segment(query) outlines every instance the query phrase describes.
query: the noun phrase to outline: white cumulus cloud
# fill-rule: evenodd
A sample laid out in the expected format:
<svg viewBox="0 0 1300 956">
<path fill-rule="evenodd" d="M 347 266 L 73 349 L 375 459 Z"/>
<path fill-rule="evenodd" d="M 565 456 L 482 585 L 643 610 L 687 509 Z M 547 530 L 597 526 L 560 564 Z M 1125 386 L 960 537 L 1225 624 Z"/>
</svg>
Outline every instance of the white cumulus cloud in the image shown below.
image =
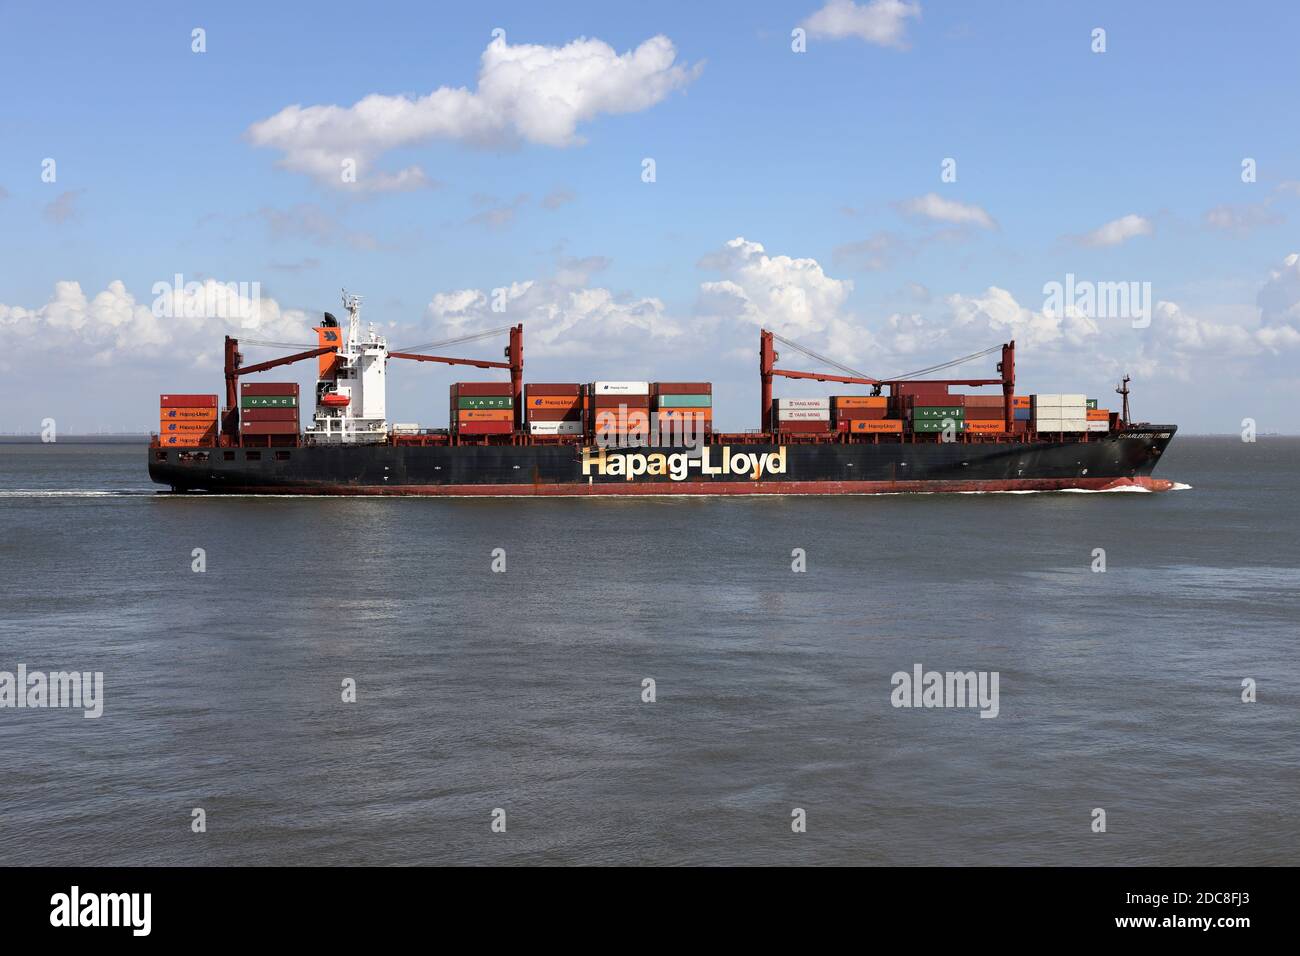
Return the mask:
<svg viewBox="0 0 1300 956">
<path fill-rule="evenodd" d="M 509 43 L 500 35 L 483 51 L 476 89 L 443 86 L 424 96 L 370 94 L 352 105 L 292 105 L 250 127 L 245 135 L 254 145 L 280 150 L 282 167 L 310 175 L 324 185 L 368 191 L 405 190 L 428 185 L 429 179 L 417 165 L 393 172 L 375 170 L 374 163 L 388 151 L 438 139 L 477 145 L 501 145 L 521 141 L 562 148 L 583 142 L 576 128 L 602 114 L 632 113 L 646 109 L 693 82 L 702 67 L 680 64 L 672 41 L 660 34 L 621 55 L 600 39 L 579 38 L 561 47 Z M 356 164 L 356 184 L 343 182 L 343 164 L 350 159 Z"/>
<path fill-rule="evenodd" d="M 996 222 L 990 214 L 980 206 L 943 197 L 936 193 L 932 192 L 927 194 L 897 203 L 895 207 L 901 212 L 909 216 L 961 226 L 972 225 L 988 229 L 998 228 Z"/>
<path fill-rule="evenodd" d="M 903 0 L 874 0 L 861 4 L 846 0 L 830 0 L 827 4 L 803 21 L 802 25 L 812 37 L 835 39 L 854 37 L 875 45 L 900 49 L 907 49 L 907 20 L 921 17 L 920 3 Z"/>
<path fill-rule="evenodd" d="M 1081 245 L 1093 247 L 1108 247 L 1118 245 L 1135 237 L 1152 235 L 1154 231 L 1153 225 L 1149 219 L 1135 214 L 1129 214 L 1106 223 L 1096 229 L 1077 237 L 1076 241 Z"/>
</svg>

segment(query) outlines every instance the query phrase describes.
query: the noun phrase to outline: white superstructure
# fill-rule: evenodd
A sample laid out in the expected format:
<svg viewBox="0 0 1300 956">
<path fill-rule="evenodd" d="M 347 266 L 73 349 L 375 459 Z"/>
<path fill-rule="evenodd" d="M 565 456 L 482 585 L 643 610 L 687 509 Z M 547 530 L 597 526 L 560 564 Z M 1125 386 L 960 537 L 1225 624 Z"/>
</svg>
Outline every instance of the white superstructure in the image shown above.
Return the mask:
<svg viewBox="0 0 1300 956">
<path fill-rule="evenodd" d="M 363 335 L 360 319 L 360 296 L 343 293 L 343 304 L 349 315 L 348 325 L 337 353 L 337 358 L 328 377 L 321 378 L 317 383 L 316 408 L 313 425 L 304 432 L 316 444 L 356 444 L 385 442 L 388 434 L 386 415 L 386 366 L 388 355 L 386 340 L 370 325 Z"/>
</svg>

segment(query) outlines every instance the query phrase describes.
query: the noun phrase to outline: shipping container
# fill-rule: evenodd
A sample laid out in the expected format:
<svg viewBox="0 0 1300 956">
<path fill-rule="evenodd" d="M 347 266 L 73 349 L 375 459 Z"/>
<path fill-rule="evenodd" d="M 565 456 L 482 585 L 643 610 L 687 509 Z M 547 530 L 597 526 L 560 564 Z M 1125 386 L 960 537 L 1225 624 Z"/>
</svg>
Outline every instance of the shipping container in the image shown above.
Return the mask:
<svg viewBox="0 0 1300 956">
<path fill-rule="evenodd" d="M 288 408 L 293 409 L 297 407 L 298 399 L 296 395 L 286 394 L 279 395 L 265 394 L 256 394 L 241 396 L 241 405 L 242 409 L 266 408 Z"/>
<path fill-rule="evenodd" d="M 1032 411 L 1028 408 L 1013 408 L 1014 421 L 1019 422 L 1027 423 L 1031 421 Z"/>
<path fill-rule="evenodd" d="M 1087 420 L 1092 421 L 1108 421 L 1110 412 L 1106 409 L 1088 408 L 1086 416 Z"/>
<path fill-rule="evenodd" d="M 299 395 L 299 385 L 295 382 L 283 382 L 279 383 L 263 382 L 243 382 L 241 386 L 241 396 L 282 396 L 286 395 L 295 396 Z"/>
<path fill-rule="evenodd" d="M 967 421 L 996 421 L 1000 423 L 1003 421 L 1003 409 L 1001 405 L 994 407 L 976 406 L 972 407 L 968 405 L 964 411 L 964 416 Z"/>
<path fill-rule="evenodd" d="M 710 394 L 659 394 L 658 399 L 658 408 L 711 408 L 712 403 Z"/>
<path fill-rule="evenodd" d="M 836 422 L 844 422 L 854 420 L 880 420 L 890 417 L 889 409 L 883 407 L 877 408 L 851 407 L 849 408 L 836 408 L 834 415 Z"/>
<path fill-rule="evenodd" d="M 832 396 L 832 403 L 836 409 L 877 409 L 882 410 L 887 408 L 889 399 L 885 396 Z"/>
<path fill-rule="evenodd" d="M 1004 430 L 1004 424 L 1000 418 L 996 420 L 971 419 L 967 418 L 965 422 L 965 426 L 964 430 L 971 433 L 979 433 L 983 434 L 992 433 L 1002 433 Z"/>
<path fill-rule="evenodd" d="M 1086 407 L 1090 410 L 1094 410 L 1098 408 L 1099 403 L 1097 399 L 1086 399 Z"/>
<path fill-rule="evenodd" d="M 217 410 L 216 406 L 208 407 L 186 407 L 164 406 L 160 410 L 160 418 L 167 420 L 178 420 L 198 422 L 215 422 L 217 418 Z"/>
<path fill-rule="evenodd" d="M 1087 431 L 1088 422 L 1084 418 L 1070 419 L 1056 419 L 1038 418 L 1035 423 L 1036 429 L 1040 432 L 1082 432 Z"/>
<path fill-rule="evenodd" d="M 547 408 L 539 409 L 529 409 L 527 417 L 528 421 L 546 422 L 551 421 L 581 421 L 583 417 L 581 407 L 570 409 Z"/>
<path fill-rule="evenodd" d="M 964 401 L 964 405 L 968 410 L 974 408 L 995 408 L 1002 409 L 1004 402 L 1004 397 L 1001 395 L 966 395 L 961 396 Z"/>
<path fill-rule="evenodd" d="M 641 409 L 628 409 L 627 411 L 604 409 L 596 412 L 594 426 L 596 431 L 605 431 L 649 428 L 649 412 Z"/>
<path fill-rule="evenodd" d="M 178 434 L 160 435 L 159 441 L 163 446 L 186 447 L 213 447 L 216 443 L 216 431 L 212 430 L 202 435 Z"/>
<path fill-rule="evenodd" d="M 942 420 L 919 419 L 912 422 L 912 430 L 917 433 L 941 433 L 950 426 L 955 431 L 964 431 L 965 423 L 963 419 L 950 417 Z"/>
<path fill-rule="evenodd" d="M 1109 422 L 1101 420 L 1087 420 L 1087 432 L 1105 433 L 1109 431 Z"/>
<path fill-rule="evenodd" d="M 787 410 L 823 410 L 829 413 L 831 401 L 827 398 L 817 398 L 813 399 L 803 398 L 778 398 L 776 402 L 777 409 L 783 412 Z"/>
<path fill-rule="evenodd" d="M 918 405 L 909 409 L 909 414 L 915 421 L 928 420 L 941 420 L 947 418 L 951 418 L 959 420 L 965 418 L 965 408 L 958 406 L 922 406 Z"/>
<path fill-rule="evenodd" d="M 1079 394 L 1050 394 L 1032 395 L 1033 407 L 1056 408 L 1086 408 L 1086 396 Z"/>
<path fill-rule="evenodd" d="M 1013 396 L 1012 401 L 1013 409 L 1029 409 L 1032 407 L 1031 396 Z"/>
<path fill-rule="evenodd" d="M 462 436 L 470 436 L 508 434 L 513 431 L 513 423 L 505 421 L 472 421 L 461 424 L 457 429 L 457 433 Z"/>
<path fill-rule="evenodd" d="M 247 436 L 268 435 L 292 435 L 298 433 L 299 429 L 297 422 L 254 422 L 246 425 L 241 425 L 241 435 Z"/>
<path fill-rule="evenodd" d="M 579 396 L 581 392 L 581 385 L 574 383 L 536 383 L 525 385 L 525 397 L 533 396 L 548 397 Z"/>
<path fill-rule="evenodd" d="M 165 394 L 160 396 L 160 407 L 207 408 L 216 409 L 218 396 L 214 394 L 207 395 L 203 394 Z"/>
<path fill-rule="evenodd" d="M 527 395 L 525 403 L 530 414 L 537 410 L 554 410 L 580 412 L 582 408 L 582 404 L 580 396 L 576 394 L 567 395 Z"/>
<path fill-rule="evenodd" d="M 243 408 L 240 414 L 241 421 L 245 423 L 254 422 L 277 421 L 283 421 L 298 422 L 298 408 Z"/>
<path fill-rule="evenodd" d="M 456 406 L 459 410 L 484 409 L 512 409 L 514 400 L 508 395 L 472 395 L 470 396 L 460 396 L 456 401 Z"/>
<path fill-rule="evenodd" d="M 203 435 L 209 433 L 216 434 L 216 423 L 190 422 L 164 419 L 160 421 L 159 434 L 166 434 Z"/>
<path fill-rule="evenodd" d="M 823 420 L 802 420 L 782 421 L 777 424 L 777 430 L 792 433 L 825 433 L 830 431 L 830 422 L 828 418 Z"/>
<path fill-rule="evenodd" d="M 530 433 L 536 435 L 581 435 L 583 431 L 581 421 L 561 420 L 563 421 L 530 421 L 529 426 Z"/>
<path fill-rule="evenodd" d="M 630 409 L 649 409 L 650 395 L 614 394 L 607 394 L 594 396 L 594 407 L 598 409 L 617 409 L 623 407 Z"/>
<path fill-rule="evenodd" d="M 672 394 L 688 394 L 695 395 L 712 393 L 712 384 L 708 382 L 660 382 L 652 384 L 653 393 L 657 395 Z"/>
<path fill-rule="evenodd" d="M 922 396 L 909 396 L 904 401 L 904 405 L 909 408 L 920 407 L 951 407 L 964 408 L 966 396 L 958 394 L 950 394 L 938 399 Z"/>
<path fill-rule="evenodd" d="M 467 422 L 482 421 L 500 421 L 513 422 L 513 411 L 509 409 L 471 409 L 471 410 L 458 410 L 457 421 L 462 425 Z"/>
<path fill-rule="evenodd" d="M 852 419 L 847 422 L 848 430 L 853 433 L 902 433 L 903 421 L 896 419 Z"/>
<path fill-rule="evenodd" d="M 511 384 L 507 382 L 469 382 L 467 383 L 455 383 L 451 386 L 453 398 L 469 396 L 512 396 Z"/>
<path fill-rule="evenodd" d="M 593 384 L 593 394 L 598 396 L 609 395 L 650 396 L 650 382 L 618 381 L 598 381 Z"/>
<path fill-rule="evenodd" d="M 779 422 L 783 423 L 791 421 L 823 421 L 829 424 L 830 418 L 829 409 L 820 409 L 812 408 L 802 409 L 797 408 L 780 410 L 777 416 Z"/>
</svg>

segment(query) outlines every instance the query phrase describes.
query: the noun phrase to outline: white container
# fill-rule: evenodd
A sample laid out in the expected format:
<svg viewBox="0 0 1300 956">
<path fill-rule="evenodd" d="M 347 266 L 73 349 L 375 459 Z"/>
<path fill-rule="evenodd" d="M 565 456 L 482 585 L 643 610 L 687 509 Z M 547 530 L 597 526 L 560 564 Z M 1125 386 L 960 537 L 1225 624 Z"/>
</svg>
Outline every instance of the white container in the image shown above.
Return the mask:
<svg viewBox="0 0 1300 956">
<path fill-rule="evenodd" d="M 607 394 L 636 395 L 650 395 L 650 382 L 618 381 L 594 382 L 594 394 L 603 395 Z"/>
<path fill-rule="evenodd" d="M 529 423 L 530 433 L 536 435 L 582 435 L 582 421 L 534 421 Z"/>
<path fill-rule="evenodd" d="M 1031 407 L 1036 408 L 1054 408 L 1060 406 L 1062 396 L 1059 394 L 1035 394 L 1031 396 Z"/>
<path fill-rule="evenodd" d="M 828 421 L 830 417 L 830 409 L 779 409 L 778 414 L 778 421 Z"/>
<path fill-rule="evenodd" d="M 1109 421 L 1089 420 L 1087 423 L 1087 431 L 1104 433 L 1109 431 Z"/>
<path fill-rule="evenodd" d="M 405 435 L 418 434 L 421 426 L 417 423 L 394 423 L 391 427 L 392 434 L 403 434 Z"/>
<path fill-rule="evenodd" d="M 812 399 L 781 398 L 778 402 L 778 410 L 783 413 L 787 410 L 825 410 L 829 413 L 830 407 L 830 398 Z"/>
<path fill-rule="evenodd" d="M 1087 431 L 1088 421 L 1081 419 L 1040 419 L 1035 422 L 1036 429 L 1041 432 L 1082 432 Z"/>
<path fill-rule="evenodd" d="M 1081 394 L 1063 394 L 1059 396 L 1060 402 L 1060 406 L 1066 408 L 1081 407 L 1086 408 L 1087 399 L 1085 395 Z"/>
</svg>

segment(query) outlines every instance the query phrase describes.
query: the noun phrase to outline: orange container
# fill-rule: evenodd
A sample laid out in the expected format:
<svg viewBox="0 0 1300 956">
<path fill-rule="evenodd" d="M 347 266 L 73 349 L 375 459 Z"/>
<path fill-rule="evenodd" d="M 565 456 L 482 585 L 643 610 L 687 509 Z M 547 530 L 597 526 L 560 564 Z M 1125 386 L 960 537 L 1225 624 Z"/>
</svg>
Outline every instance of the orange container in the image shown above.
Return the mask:
<svg viewBox="0 0 1300 956">
<path fill-rule="evenodd" d="M 213 407 L 175 407 L 165 406 L 160 409 L 160 419 L 168 421 L 181 421 L 205 423 L 214 423 L 217 419 L 217 409 Z"/>
<path fill-rule="evenodd" d="M 833 396 L 832 401 L 835 407 L 840 409 L 857 408 L 884 409 L 888 407 L 888 398 L 884 396 Z"/>
<path fill-rule="evenodd" d="M 1087 421 L 1108 421 L 1110 413 L 1108 409 L 1087 409 Z"/>
<path fill-rule="evenodd" d="M 582 406 L 580 395 L 535 395 L 527 397 L 525 404 L 530 409 L 551 409 L 580 411 Z"/>
<path fill-rule="evenodd" d="M 847 422 L 851 433 L 902 433 L 902 421 L 886 419 L 852 419 Z"/>
<path fill-rule="evenodd" d="M 216 431 L 216 421 L 202 422 L 169 419 L 164 417 L 160 419 L 160 433 L 167 434 L 185 434 L 190 435 Z"/>
<path fill-rule="evenodd" d="M 965 422 L 965 431 L 969 433 L 1001 433 L 1005 431 L 1004 424 L 1001 420 L 973 420 L 967 419 Z"/>
<path fill-rule="evenodd" d="M 1031 408 L 1031 396 L 1013 396 L 1012 402 L 1013 408 Z"/>
<path fill-rule="evenodd" d="M 458 421 L 462 423 L 469 422 L 499 421 L 513 422 L 514 414 L 512 409 L 481 409 L 477 410 L 458 410 Z"/>
</svg>

